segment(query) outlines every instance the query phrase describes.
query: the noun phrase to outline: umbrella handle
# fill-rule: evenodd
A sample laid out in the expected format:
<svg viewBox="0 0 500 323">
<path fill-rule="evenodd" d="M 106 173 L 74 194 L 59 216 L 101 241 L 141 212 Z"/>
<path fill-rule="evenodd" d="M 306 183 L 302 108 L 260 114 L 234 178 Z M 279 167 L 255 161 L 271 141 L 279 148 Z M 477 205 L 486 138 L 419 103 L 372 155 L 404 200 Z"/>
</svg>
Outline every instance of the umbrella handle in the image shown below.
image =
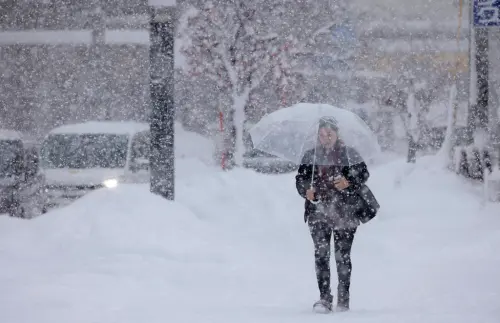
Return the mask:
<svg viewBox="0 0 500 323">
<path fill-rule="evenodd" d="M 309 202 L 311 202 L 313 204 L 318 204 L 320 203 L 319 199 L 318 201 L 313 201 L 309 200 Z M 315 188 L 313 186 L 313 182 L 314 184 L 313 179 L 311 182 L 310 189 L 311 189 Z"/>
<path fill-rule="evenodd" d="M 311 181 L 310 185 L 310 189 L 313 189 L 314 187 L 314 176 L 316 165 L 316 159 L 317 149 L 317 145 L 315 145 L 314 150 L 313 162 L 312 167 Z M 317 204 L 320 203 L 319 199 L 318 201 L 309 201 L 313 204 Z"/>
</svg>

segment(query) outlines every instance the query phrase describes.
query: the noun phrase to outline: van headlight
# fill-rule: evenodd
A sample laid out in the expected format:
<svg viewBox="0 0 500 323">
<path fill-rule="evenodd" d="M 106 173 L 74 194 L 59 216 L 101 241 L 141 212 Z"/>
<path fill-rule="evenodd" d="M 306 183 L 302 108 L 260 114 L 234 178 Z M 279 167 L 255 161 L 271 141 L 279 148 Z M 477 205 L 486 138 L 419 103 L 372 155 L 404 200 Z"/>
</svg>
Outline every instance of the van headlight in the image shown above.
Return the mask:
<svg viewBox="0 0 500 323">
<path fill-rule="evenodd" d="M 118 180 L 116 179 L 108 179 L 104 181 L 103 182 L 104 187 L 109 188 L 116 188 L 118 185 Z"/>
</svg>

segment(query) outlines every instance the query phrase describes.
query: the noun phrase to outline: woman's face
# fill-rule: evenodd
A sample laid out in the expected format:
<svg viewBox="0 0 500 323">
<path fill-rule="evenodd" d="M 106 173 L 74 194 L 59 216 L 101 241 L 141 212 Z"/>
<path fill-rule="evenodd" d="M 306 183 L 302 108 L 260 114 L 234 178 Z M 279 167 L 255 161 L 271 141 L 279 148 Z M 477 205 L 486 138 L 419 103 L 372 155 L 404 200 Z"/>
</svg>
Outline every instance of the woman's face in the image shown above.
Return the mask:
<svg viewBox="0 0 500 323">
<path fill-rule="evenodd" d="M 338 138 L 336 131 L 329 128 L 324 127 L 319 129 L 319 140 L 320 144 L 326 148 L 332 148 L 335 144 Z"/>
</svg>

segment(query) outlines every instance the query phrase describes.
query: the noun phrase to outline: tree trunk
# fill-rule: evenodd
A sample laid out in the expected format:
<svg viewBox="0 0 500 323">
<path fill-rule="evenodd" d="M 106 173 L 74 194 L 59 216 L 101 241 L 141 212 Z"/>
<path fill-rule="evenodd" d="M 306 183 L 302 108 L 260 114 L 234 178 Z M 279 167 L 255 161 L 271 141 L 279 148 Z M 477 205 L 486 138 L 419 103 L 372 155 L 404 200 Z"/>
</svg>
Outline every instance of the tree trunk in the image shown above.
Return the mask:
<svg viewBox="0 0 500 323">
<path fill-rule="evenodd" d="M 232 126 L 231 129 L 228 129 L 230 135 L 229 146 L 230 150 L 228 154 L 228 163 L 235 165 L 241 166 L 243 162 L 243 156 L 245 152 L 244 137 L 244 128 L 246 116 L 245 115 L 245 107 L 248 101 L 249 93 L 249 89 L 244 91 L 240 94 L 234 93 L 233 98 L 232 117 L 229 124 Z"/>
<path fill-rule="evenodd" d="M 448 105 L 447 110 L 447 123 L 445 137 L 438 154 L 442 159 L 445 165 L 449 165 L 452 161 L 453 155 L 453 150 L 455 145 L 454 138 L 457 117 L 458 105 L 456 98 L 457 92 L 456 83 L 450 89 Z"/>
<path fill-rule="evenodd" d="M 415 141 L 412 135 L 408 133 L 407 135 L 408 139 L 408 150 L 407 163 L 415 163 L 416 161 L 416 154 L 418 149 L 418 145 Z"/>
</svg>

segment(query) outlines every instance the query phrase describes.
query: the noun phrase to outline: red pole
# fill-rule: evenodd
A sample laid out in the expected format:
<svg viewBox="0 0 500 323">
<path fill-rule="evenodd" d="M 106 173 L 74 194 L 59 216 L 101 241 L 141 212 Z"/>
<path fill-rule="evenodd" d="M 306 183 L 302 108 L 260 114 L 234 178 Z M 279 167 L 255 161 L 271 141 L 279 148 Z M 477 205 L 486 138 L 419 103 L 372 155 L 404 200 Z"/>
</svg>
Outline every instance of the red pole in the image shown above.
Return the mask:
<svg viewBox="0 0 500 323">
<path fill-rule="evenodd" d="M 223 145 L 223 149 L 221 159 L 221 166 L 224 171 L 225 168 L 225 153 L 226 155 L 225 148 L 225 143 L 223 121 L 223 114 L 221 110 L 219 113 L 219 121 L 221 136 Z"/>
<path fill-rule="evenodd" d="M 286 105 L 286 99 L 285 90 L 282 90 L 281 95 L 281 103 L 284 108 Z"/>
</svg>

